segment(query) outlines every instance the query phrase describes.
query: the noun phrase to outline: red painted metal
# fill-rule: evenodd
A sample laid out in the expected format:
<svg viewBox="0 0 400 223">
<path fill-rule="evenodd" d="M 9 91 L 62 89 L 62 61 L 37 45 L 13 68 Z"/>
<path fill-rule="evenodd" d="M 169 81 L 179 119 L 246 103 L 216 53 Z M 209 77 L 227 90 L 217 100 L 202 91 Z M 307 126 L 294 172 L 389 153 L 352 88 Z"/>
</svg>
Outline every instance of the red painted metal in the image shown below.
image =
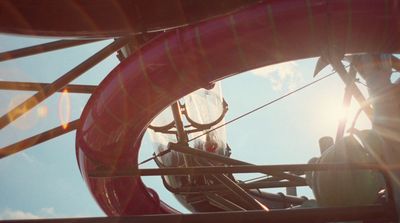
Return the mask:
<svg viewBox="0 0 400 223">
<path fill-rule="evenodd" d="M 400 19 L 398 1 L 355 0 L 349 1 L 345 0 L 331 1 L 309 0 L 300 1 L 282 0 L 276 1 L 272 0 L 263 2 L 233 14 L 220 17 L 196 25 L 174 30 L 163 34 L 149 42 L 114 69 L 94 92 L 83 112 L 81 119 L 81 126 L 77 132 L 76 145 L 78 161 L 83 175 L 93 195 L 107 215 L 124 215 L 170 213 L 174 211 L 158 199 L 155 192 L 145 187 L 139 177 L 103 178 L 89 178 L 89 174 L 100 166 L 116 169 L 137 168 L 138 154 L 143 133 L 150 122 L 158 113 L 179 98 L 199 88 L 209 86 L 210 82 L 254 68 L 285 61 L 317 56 L 330 51 L 351 53 L 364 52 L 398 52 L 400 47 Z"/>
<path fill-rule="evenodd" d="M 186 25 L 234 11 L 244 6 L 256 3 L 258 0 L 170 0 L 103 0 L 99 1 L 87 0 L 78 0 L 74 1 L 68 0 L 40 0 L 36 1 L 6 0 L 0 1 L 0 32 L 29 35 L 68 37 L 113 37 L 150 32 Z"/>
</svg>

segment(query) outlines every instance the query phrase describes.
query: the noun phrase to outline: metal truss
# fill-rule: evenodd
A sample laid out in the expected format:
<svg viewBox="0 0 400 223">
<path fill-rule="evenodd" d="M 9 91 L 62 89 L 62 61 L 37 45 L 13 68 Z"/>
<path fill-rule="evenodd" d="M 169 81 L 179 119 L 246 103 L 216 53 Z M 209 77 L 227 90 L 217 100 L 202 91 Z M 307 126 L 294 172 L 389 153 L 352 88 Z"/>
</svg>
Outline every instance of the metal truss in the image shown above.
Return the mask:
<svg viewBox="0 0 400 223">
<path fill-rule="evenodd" d="M 0 117 L 0 129 L 2 129 L 22 115 L 28 112 L 34 107 L 55 93 L 67 89 L 72 93 L 92 93 L 97 86 L 91 85 L 68 85 L 72 81 L 83 74 L 88 70 L 129 43 L 130 37 L 118 38 L 110 44 L 93 55 L 60 77 L 52 83 L 36 83 L 26 82 L 0 81 L 0 90 L 35 91 L 37 92 L 32 96 Z M 68 48 L 101 40 L 103 39 L 79 39 L 75 40 L 61 40 L 28 47 L 0 53 L 0 61 L 4 61 L 27 56 L 33 56 L 41 53 Z M 68 123 L 66 128 L 61 126 L 45 131 L 36 135 L 4 147 L 0 149 L 0 159 L 36 145 L 74 130 L 79 126 L 79 119 Z M 12 120 L 8 119 L 11 116 L 16 118 Z"/>
<path fill-rule="evenodd" d="M 51 219 L 41 220 L 3 220 L 2 223 L 35 223 L 39 221 L 45 221 L 49 223 L 65 223 L 69 222 L 82 223 L 94 222 L 107 223 L 147 222 L 182 223 L 211 222 L 220 221 L 233 223 L 284 222 L 326 222 L 363 220 L 385 222 L 390 222 L 397 219 L 392 189 L 388 175 L 388 168 L 363 164 L 353 164 L 349 165 L 339 164 L 276 165 L 272 166 L 256 165 L 191 148 L 184 144 L 170 144 L 169 149 L 197 159 L 201 166 L 169 167 L 154 169 L 128 169 L 117 172 L 100 167 L 91 177 L 160 176 L 170 175 L 205 176 L 213 178 L 221 184 L 211 185 L 202 185 L 173 188 L 165 183 L 166 189 L 176 194 L 203 194 L 212 204 L 228 211 L 223 212 L 137 216 L 115 217 L 87 218 Z M 253 189 L 284 187 L 307 186 L 304 176 L 305 171 L 347 170 L 350 169 L 374 169 L 381 172 L 386 180 L 386 190 L 387 196 L 385 204 L 352 207 L 310 208 L 299 208 L 283 209 L 266 211 L 253 197 Z M 97 86 L 91 85 L 70 85 L 72 81 L 109 56 L 127 45 L 131 48 L 143 38 L 139 36 L 135 38 L 125 37 L 117 39 L 60 77 L 52 83 L 41 83 L 0 81 L 0 90 L 37 91 L 34 95 L 0 117 L 0 130 L 13 122 L 7 117 L 12 116 L 18 118 L 55 93 L 67 89 L 72 93 L 82 93 L 91 94 Z M 14 143 L 0 149 L 0 159 L 19 152 L 79 128 L 79 120 L 74 120 L 68 124 L 66 128 L 59 126 Z M 0 53 L 0 61 L 4 61 L 85 44 L 100 40 L 102 39 L 82 39 L 78 40 L 62 40 Z M 235 173 L 260 173 L 265 174 L 266 178 L 248 183 L 236 181 L 228 176 Z M 263 192 L 263 196 L 269 199 L 284 200 L 291 205 L 300 205 L 306 199 L 287 195 L 280 195 Z M 224 198 L 223 194 L 235 195 L 237 203 Z M 345 76 L 342 68 L 337 64 L 338 71 Z M 23 113 L 19 112 L 21 107 L 25 108 Z M 185 139 L 184 135 L 178 136 Z M 360 97 L 360 101 L 366 100 Z"/>
</svg>

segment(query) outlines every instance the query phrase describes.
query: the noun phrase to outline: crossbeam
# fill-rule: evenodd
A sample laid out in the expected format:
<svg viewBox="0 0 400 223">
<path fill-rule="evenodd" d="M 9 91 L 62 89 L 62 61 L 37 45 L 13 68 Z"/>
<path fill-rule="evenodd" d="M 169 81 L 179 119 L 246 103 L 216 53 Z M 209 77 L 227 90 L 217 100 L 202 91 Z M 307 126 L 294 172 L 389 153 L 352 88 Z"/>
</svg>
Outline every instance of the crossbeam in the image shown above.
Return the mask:
<svg viewBox="0 0 400 223">
<path fill-rule="evenodd" d="M 168 185 L 169 184 L 164 184 L 167 190 L 173 193 L 178 194 L 189 194 L 197 192 L 214 192 L 223 191 L 227 189 L 222 185 L 218 184 L 212 185 L 207 185 L 187 186 L 183 186 L 178 188 L 174 188 Z M 238 185 L 244 189 L 252 189 L 273 188 L 289 187 L 302 186 L 308 186 L 306 183 L 302 184 L 298 183 L 300 182 L 282 181 L 259 181 L 261 182 L 256 182 L 246 183 L 238 182 Z"/>
<path fill-rule="evenodd" d="M 117 217 L 74 218 L 55 219 L 23 220 L 6 220 L 0 221 L 0 223 L 37 223 L 41 222 L 52 223 L 94 223 L 146 223 L 150 222 L 159 223 L 193 223 L 216 222 L 243 223 L 263 223 L 267 222 L 272 223 L 310 223 L 308 222 L 319 223 L 328 222 L 366 220 L 371 221 L 388 222 L 396 220 L 397 217 L 393 208 L 381 205 L 372 205 L 368 206 L 348 207 L 322 208 L 294 209 L 277 210 L 263 211 L 262 210 L 221 212 L 185 214 L 153 215 L 144 215 Z"/>
<path fill-rule="evenodd" d="M 214 161 L 222 163 L 229 165 L 253 165 L 253 164 L 223 156 L 217 154 L 211 153 L 196 149 L 191 148 L 188 146 L 170 143 L 168 146 L 169 149 L 186 154 L 192 155 L 196 157 L 204 158 L 208 160 Z M 283 179 L 287 179 L 291 181 L 294 181 L 304 183 L 305 179 L 295 175 L 281 172 L 277 172 L 271 173 L 267 171 L 268 172 L 262 172 L 262 173 L 275 176 Z"/>
<path fill-rule="evenodd" d="M 59 136 L 67 133 L 76 129 L 78 129 L 77 128 L 79 124 L 79 120 L 75 120 L 65 125 L 67 127 L 61 126 L 57 127 L 41 133 L 25 139 L 15 143 L 7 146 L 0 149 L 0 159 L 19 152 L 46 141 Z"/>
<path fill-rule="evenodd" d="M 12 122 L 9 118 L 10 116 L 16 119 L 18 118 L 49 97 L 59 90 L 67 85 L 72 81 L 97 64 L 128 43 L 130 39 L 128 38 L 121 38 L 116 40 L 112 43 L 105 47 L 89 58 L 63 75 L 52 83 L 47 87 L 39 91 L 34 95 L 27 99 L 23 102 L 11 110 L 6 114 L 0 117 L 0 130 L 6 126 Z M 26 112 L 20 112 L 21 110 Z"/>
<path fill-rule="evenodd" d="M 50 83 L 44 83 L 26 82 L 4 81 L 0 81 L 0 90 L 7 90 L 28 91 L 39 91 L 43 89 L 50 87 Z M 61 92 L 67 89 L 69 93 L 82 93 L 91 94 L 95 90 L 97 86 L 95 85 L 77 85 L 71 84 L 57 90 L 57 92 Z"/>
<path fill-rule="evenodd" d="M 94 42 L 99 41 L 104 39 L 81 39 L 79 40 L 63 40 L 55 41 L 37 45 L 27 47 L 0 53 L 0 62 L 23 57 L 30 56 L 38 54 L 71 47 Z"/>
<path fill-rule="evenodd" d="M 246 173 L 263 172 L 267 171 L 272 173 L 276 172 L 293 171 L 303 170 L 304 171 L 342 171 L 352 169 L 372 169 L 385 172 L 389 170 L 400 170 L 400 165 L 388 167 L 384 167 L 374 164 L 353 163 L 351 164 L 300 164 L 278 165 L 251 165 L 229 166 L 213 166 L 179 167 L 150 168 L 140 169 L 135 168 L 119 170 L 116 172 L 115 170 L 99 169 L 93 171 L 88 175 L 91 177 L 113 177 L 144 176 L 175 175 L 206 175 L 222 173 Z"/>
</svg>

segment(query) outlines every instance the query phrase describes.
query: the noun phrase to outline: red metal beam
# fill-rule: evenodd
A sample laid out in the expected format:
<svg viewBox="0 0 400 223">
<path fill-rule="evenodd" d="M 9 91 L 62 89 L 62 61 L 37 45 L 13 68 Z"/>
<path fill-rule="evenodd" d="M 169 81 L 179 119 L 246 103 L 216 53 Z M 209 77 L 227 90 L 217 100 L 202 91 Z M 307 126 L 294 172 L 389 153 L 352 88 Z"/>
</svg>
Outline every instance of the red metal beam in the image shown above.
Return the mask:
<svg viewBox="0 0 400 223">
<path fill-rule="evenodd" d="M 60 0 L 55 4 L 53 0 L 41 0 L 34 3 L 36 4 L 28 4 L 24 1 L 8 0 L 2 0 L 0 3 L 0 32 L 7 33 L 48 36 L 102 37 L 106 36 L 110 37 L 123 36 L 151 31 L 164 30 L 169 28 L 187 25 L 211 18 L 219 15 L 223 15 L 229 13 L 245 6 L 259 2 L 259 0 L 183 0 L 145 0 L 132 0 L 128 1 L 124 0 L 104 0 L 98 1 L 82 0 L 78 1 Z"/>
</svg>

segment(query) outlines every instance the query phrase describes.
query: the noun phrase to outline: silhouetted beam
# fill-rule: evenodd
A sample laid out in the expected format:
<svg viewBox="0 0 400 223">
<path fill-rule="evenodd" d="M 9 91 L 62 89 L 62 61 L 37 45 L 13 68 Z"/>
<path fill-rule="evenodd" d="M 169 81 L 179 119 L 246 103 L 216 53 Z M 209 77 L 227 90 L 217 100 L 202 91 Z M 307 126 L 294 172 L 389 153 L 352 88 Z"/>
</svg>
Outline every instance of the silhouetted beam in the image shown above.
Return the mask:
<svg viewBox="0 0 400 223">
<path fill-rule="evenodd" d="M 46 141 L 77 129 L 79 125 L 79 120 L 75 120 L 67 124 L 65 128 L 62 126 L 57 127 L 44 132 L 38 134 L 20 141 L 2 148 L 0 150 L 0 159 L 4 158 L 5 157 L 19 152 Z"/>
<path fill-rule="evenodd" d="M 243 206 L 249 208 L 249 210 L 268 210 L 268 208 L 267 208 L 259 202 L 246 191 L 242 188 L 234 181 L 225 175 L 223 174 L 216 174 L 212 175 L 215 179 L 225 186 L 225 188 L 232 192 L 239 200 L 247 206 Z"/>
<path fill-rule="evenodd" d="M 345 88 L 345 92 L 343 97 L 342 108 L 347 109 L 349 109 L 351 104 L 351 101 L 353 97 L 353 89 L 350 88 L 346 86 Z M 346 127 L 347 119 L 346 115 L 340 119 L 339 124 L 337 128 L 337 132 L 335 140 L 335 142 L 337 142 L 341 139 L 343 138 L 345 131 Z M 350 66 L 348 74 L 350 77 L 355 78 L 357 73 L 357 71 L 354 66 Z"/>
<path fill-rule="evenodd" d="M 60 126 L 28 138 L 8 146 L 4 147 L 0 149 L 0 159 L 24 150 L 31 147 L 51 139 L 67 133 L 76 129 L 78 129 L 77 128 L 79 124 L 79 120 L 75 120 L 67 124 L 65 129 L 63 126 Z"/>
<path fill-rule="evenodd" d="M 342 80 L 345 83 L 346 87 L 350 89 L 353 96 L 359 104 L 361 108 L 369 119 L 370 120 L 372 120 L 373 112 L 373 110 L 367 102 L 366 98 L 364 96 L 360 90 L 356 85 L 354 82 L 353 78 L 349 75 L 347 71 L 339 59 L 335 59 L 337 60 L 332 60 L 330 61 L 332 66 L 337 72 L 339 76 Z"/>
<path fill-rule="evenodd" d="M 30 91 L 38 91 L 42 89 L 48 88 L 50 84 L 48 83 L 44 83 L 24 82 L 2 81 L 0 81 L 0 90 L 9 90 Z M 58 90 L 57 91 L 57 92 L 61 92 L 66 89 L 67 89 L 69 93 L 83 93 L 90 94 L 94 91 L 97 86 L 93 85 L 66 85 L 66 86 Z"/>
<path fill-rule="evenodd" d="M 223 191 L 227 189 L 222 185 L 218 184 L 214 185 L 206 185 L 188 186 L 184 186 L 177 188 L 170 187 L 168 184 L 165 184 L 166 189 L 176 194 L 189 194 L 197 192 L 214 192 Z M 309 186 L 306 184 L 299 184 L 295 182 L 285 181 L 271 181 L 273 182 L 265 181 L 259 181 L 261 182 L 244 183 L 238 182 L 238 185 L 244 189 L 251 189 L 272 188 L 286 187 L 305 186 Z"/>
<path fill-rule="evenodd" d="M 211 193 L 207 193 L 206 196 L 207 198 L 210 203 L 211 204 L 218 207 L 223 210 L 230 211 L 243 211 L 247 210 L 233 202 L 232 202 L 217 194 Z"/>
<path fill-rule="evenodd" d="M 64 87 L 69 83 L 100 62 L 113 53 L 118 50 L 129 42 L 129 38 L 121 38 L 116 40 L 74 68 L 43 89 L 39 91 L 34 95 L 29 98 L 11 110 L 6 114 L 0 117 L 0 129 L 1 129 L 8 125 L 12 120 L 9 119 L 9 117 L 14 117 L 13 121 L 18 118 L 49 97 L 56 92 Z"/>
<path fill-rule="evenodd" d="M 193 155 L 191 156 L 201 157 L 209 160 L 218 162 L 230 165 L 253 165 L 253 164 L 238 160 L 212 153 L 207 152 L 200 150 L 191 148 L 187 146 L 183 146 L 175 144 L 170 144 L 169 147 L 172 150 L 186 154 Z M 297 182 L 305 183 L 305 179 L 295 175 L 284 173 L 283 172 L 279 173 L 276 172 L 272 174 L 273 173 L 267 172 L 262 172 L 269 175 L 271 175 L 284 179 L 286 179 Z"/>
<path fill-rule="evenodd" d="M 347 207 L 321 208 L 292 209 L 263 211 L 236 211 L 183 214 L 146 215 L 129 216 L 121 217 L 106 217 L 84 218 L 45 219 L 31 220 L 6 220 L 0 221 L 2 223 L 37 223 L 41 222 L 50 223 L 131 223 L 146 223 L 150 222 L 159 223 L 193 223 L 216 222 L 243 223 L 311 223 L 333 222 L 342 221 L 354 221 L 358 220 L 383 222 L 394 221 L 397 217 L 395 212 L 392 208 L 380 205 L 373 205 L 369 206 Z"/>
<path fill-rule="evenodd" d="M 400 169 L 400 165 L 394 166 L 382 166 L 375 164 L 352 163 L 350 164 L 301 164 L 279 165 L 249 165 L 227 166 L 216 166 L 180 167 L 149 168 L 143 169 L 131 168 L 117 170 L 118 171 L 99 168 L 98 170 L 92 172 L 88 175 L 91 177 L 119 177 L 138 176 L 136 175 L 145 176 L 174 175 L 206 175 L 222 173 L 251 173 L 260 172 L 258 173 L 268 172 L 273 173 L 287 171 L 297 171 L 301 170 L 306 171 L 343 171 L 351 169 L 371 169 L 379 171 L 383 174 L 390 170 L 396 170 Z"/>
<path fill-rule="evenodd" d="M 248 210 L 268 210 L 268 208 L 263 205 L 259 202 L 253 197 L 236 182 L 224 174 L 213 174 L 212 176 L 223 185 L 223 186 L 234 194 L 240 202 L 240 204 L 239 205 Z M 208 161 L 204 161 L 200 160 L 200 164 L 214 166 L 211 162 Z"/>
<path fill-rule="evenodd" d="M 0 62 L 3 61 L 34 55 L 51 51 L 67 48 L 84 44 L 91 43 L 97 41 L 104 40 L 102 39 L 87 39 L 85 40 L 62 40 L 46 43 L 28 47 L 23 48 L 5 52 L 0 53 Z"/>
</svg>

